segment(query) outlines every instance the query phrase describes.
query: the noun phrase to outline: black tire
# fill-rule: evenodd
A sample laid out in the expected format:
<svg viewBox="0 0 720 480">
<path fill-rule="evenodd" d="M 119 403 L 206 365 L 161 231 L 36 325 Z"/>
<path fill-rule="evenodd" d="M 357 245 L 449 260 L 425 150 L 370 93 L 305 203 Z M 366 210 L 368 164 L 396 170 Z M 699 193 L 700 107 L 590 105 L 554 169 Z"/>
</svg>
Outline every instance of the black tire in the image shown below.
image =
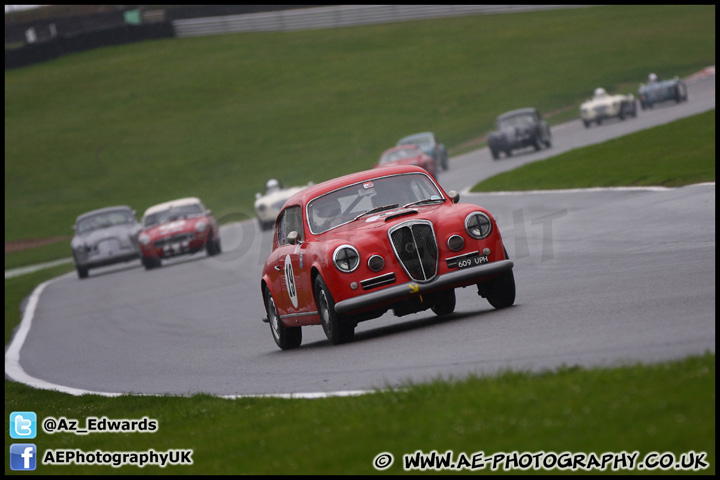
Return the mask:
<svg viewBox="0 0 720 480">
<path fill-rule="evenodd" d="M 591 124 L 591 122 L 587 120 L 584 120 L 583 118 L 583 123 L 585 127 L 586 128 L 590 128 Z"/>
<path fill-rule="evenodd" d="M 491 152 L 492 157 L 494 160 L 498 160 L 499 156 L 499 152 L 496 150 L 491 148 L 490 150 Z"/>
<path fill-rule="evenodd" d="M 497 309 L 505 308 L 513 305 L 516 293 L 513 270 L 509 270 L 495 278 L 484 282 L 478 285 L 479 292 L 484 296 L 493 307 Z"/>
<path fill-rule="evenodd" d="M 506 157 L 511 157 L 512 155 L 512 149 L 508 149 L 504 151 L 506 152 L 505 153 Z"/>
<path fill-rule="evenodd" d="M 88 277 L 88 268 L 86 267 L 77 266 L 76 268 L 77 270 L 77 274 L 79 279 L 84 279 Z"/>
<path fill-rule="evenodd" d="M 516 294 L 516 290 L 513 271 L 509 270 L 497 277 L 487 281 L 477 284 L 478 290 L 478 294 L 486 298 L 491 305 L 497 309 L 505 308 L 514 304 Z M 505 258 L 509 260 L 509 255 L 504 247 Z"/>
<path fill-rule="evenodd" d="M 435 305 L 432 307 L 432 311 L 439 316 L 447 315 L 453 313 L 456 305 L 456 297 L 454 289 L 450 289 L 439 293 Z"/>
<path fill-rule="evenodd" d="M 208 256 L 214 256 L 222 252 L 220 238 L 216 238 L 212 234 L 207 241 L 206 248 Z"/>
<path fill-rule="evenodd" d="M 146 270 L 150 270 L 161 266 L 161 259 L 159 258 L 152 258 L 144 257 L 144 255 L 141 259 L 143 265 Z"/>
<path fill-rule="evenodd" d="M 349 342 L 353 340 L 355 326 L 348 318 L 338 314 L 335 310 L 335 303 L 330 292 L 322 278 L 318 275 L 315 281 L 315 295 L 316 303 L 325 333 L 330 342 L 335 345 Z"/>
<path fill-rule="evenodd" d="M 279 348 L 283 350 L 287 350 L 296 348 L 300 346 L 302 342 L 302 331 L 301 327 L 288 327 L 283 324 L 277 312 L 272 294 L 266 288 L 265 293 L 265 303 L 272 336 Z"/>
<path fill-rule="evenodd" d="M 533 140 L 533 145 L 535 150 L 538 151 L 542 149 L 542 143 L 543 143 L 540 137 L 536 136 Z"/>
</svg>

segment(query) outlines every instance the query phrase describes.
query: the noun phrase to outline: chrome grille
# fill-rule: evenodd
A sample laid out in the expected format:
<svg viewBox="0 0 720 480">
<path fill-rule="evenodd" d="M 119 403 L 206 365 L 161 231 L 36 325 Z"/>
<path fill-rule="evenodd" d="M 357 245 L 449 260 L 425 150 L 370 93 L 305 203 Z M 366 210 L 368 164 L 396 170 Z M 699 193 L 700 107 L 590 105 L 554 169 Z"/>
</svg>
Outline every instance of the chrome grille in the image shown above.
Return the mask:
<svg viewBox="0 0 720 480">
<path fill-rule="evenodd" d="M 437 274 L 438 262 L 438 249 L 432 225 L 429 221 L 418 220 L 401 223 L 389 230 L 389 236 L 396 256 L 410 278 L 415 281 L 426 282 L 434 278 Z"/>
<path fill-rule="evenodd" d="M 182 233 L 160 239 L 154 242 L 154 246 L 157 248 L 161 248 L 167 245 L 174 244 L 178 244 L 191 241 L 195 238 L 195 234 L 191 233 Z"/>
</svg>

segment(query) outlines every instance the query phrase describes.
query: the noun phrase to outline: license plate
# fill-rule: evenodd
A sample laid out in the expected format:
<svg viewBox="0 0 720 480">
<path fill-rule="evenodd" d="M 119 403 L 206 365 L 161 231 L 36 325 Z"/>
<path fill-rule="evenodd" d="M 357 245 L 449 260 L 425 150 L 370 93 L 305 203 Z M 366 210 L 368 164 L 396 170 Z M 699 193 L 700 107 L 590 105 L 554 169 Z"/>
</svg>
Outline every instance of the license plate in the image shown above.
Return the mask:
<svg viewBox="0 0 720 480">
<path fill-rule="evenodd" d="M 474 255 L 472 256 L 463 258 L 457 261 L 457 267 L 460 269 L 467 268 L 480 265 L 486 263 L 488 263 L 488 259 L 487 255 Z"/>
</svg>

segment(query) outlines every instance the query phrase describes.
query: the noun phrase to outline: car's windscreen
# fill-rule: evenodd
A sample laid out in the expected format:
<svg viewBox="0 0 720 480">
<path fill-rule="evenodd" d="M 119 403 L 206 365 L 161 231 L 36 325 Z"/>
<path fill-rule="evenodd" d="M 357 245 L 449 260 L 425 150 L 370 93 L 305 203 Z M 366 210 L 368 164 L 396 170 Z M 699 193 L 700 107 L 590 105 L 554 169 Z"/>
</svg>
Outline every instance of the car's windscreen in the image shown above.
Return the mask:
<svg viewBox="0 0 720 480">
<path fill-rule="evenodd" d="M 170 221 L 182 219 L 205 214 L 203 209 L 198 203 L 174 207 L 148 215 L 145 217 L 143 225 L 146 228 Z"/>
<path fill-rule="evenodd" d="M 432 137 L 428 135 L 419 136 L 409 137 L 400 140 L 399 144 L 401 145 L 410 144 L 414 144 L 420 146 L 427 146 L 432 145 Z"/>
<path fill-rule="evenodd" d="M 381 158 L 379 164 L 384 164 L 392 162 L 406 158 L 412 158 L 418 156 L 420 152 L 413 148 L 404 148 L 402 149 L 394 150 L 390 152 L 385 153 Z"/>
<path fill-rule="evenodd" d="M 77 223 L 76 228 L 76 233 L 85 233 L 93 230 L 111 227 L 117 225 L 130 224 L 134 221 L 131 213 L 127 211 L 112 211 L 80 219 Z"/>
<path fill-rule="evenodd" d="M 533 116 L 528 114 L 529 115 L 516 115 L 511 117 L 500 119 L 498 122 L 499 126 L 501 129 L 530 123 L 534 123 L 535 119 Z"/>
<path fill-rule="evenodd" d="M 307 214 L 310 231 L 316 235 L 352 221 L 362 215 L 375 211 L 379 212 L 388 209 L 398 208 L 410 204 L 431 204 L 443 202 L 445 198 L 428 176 L 420 173 L 409 173 L 376 178 L 371 178 L 363 182 L 351 185 L 313 199 L 307 206 Z"/>
</svg>

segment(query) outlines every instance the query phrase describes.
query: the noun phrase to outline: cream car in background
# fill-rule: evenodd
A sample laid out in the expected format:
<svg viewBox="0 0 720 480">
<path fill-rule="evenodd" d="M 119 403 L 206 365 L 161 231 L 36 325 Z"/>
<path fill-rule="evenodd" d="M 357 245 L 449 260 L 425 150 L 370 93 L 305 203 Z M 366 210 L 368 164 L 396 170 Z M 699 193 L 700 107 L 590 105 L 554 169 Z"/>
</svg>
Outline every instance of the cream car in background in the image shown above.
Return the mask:
<svg viewBox="0 0 720 480">
<path fill-rule="evenodd" d="M 291 196 L 307 187 L 297 187 L 283 188 L 281 182 L 275 179 L 270 179 L 266 184 L 266 189 L 264 194 L 256 193 L 256 198 L 254 206 L 259 223 L 262 230 L 268 230 L 273 228 L 276 218 L 284 204 Z M 312 185 L 311 181 L 308 186 Z"/>
<path fill-rule="evenodd" d="M 606 119 L 617 117 L 622 121 L 628 116 L 637 116 L 637 106 L 635 97 L 631 94 L 625 95 L 621 94 L 613 95 L 609 95 L 604 88 L 597 88 L 594 92 L 593 98 L 580 105 L 580 116 L 587 129 L 593 121 L 600 125 Z"/>
</svg>

